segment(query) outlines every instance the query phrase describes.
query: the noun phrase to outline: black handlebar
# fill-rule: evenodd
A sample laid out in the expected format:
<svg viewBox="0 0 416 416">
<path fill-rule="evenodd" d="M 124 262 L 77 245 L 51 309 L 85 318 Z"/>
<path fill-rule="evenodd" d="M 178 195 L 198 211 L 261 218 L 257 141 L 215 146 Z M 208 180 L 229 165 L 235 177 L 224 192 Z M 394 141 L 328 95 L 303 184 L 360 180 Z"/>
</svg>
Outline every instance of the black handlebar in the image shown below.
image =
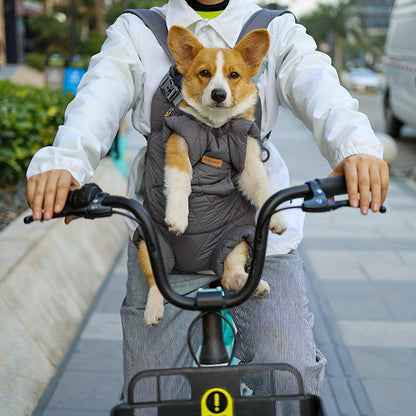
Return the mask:
<svg viewBox="0 0 416 416">
<path fill-rule="evenodd" d="M 102 192 L 100 187 L 94 183 L 90 183 L 85 185 L 80 189 L 75 190 L 68 193 L 66 204 L 68 207 L 77 208 L 81 208 L 86 207 L 89 203 L 93 201 L 96 196 Z"/>
<path fill-rule="evenodd" d="M 348 206 L 348 201 L 333 201 L 328 198 L 347 193 L 345 181 L 343 176 L 333 178 L 317 179 L 301 185 L 284 189 L 271 196 L 259 212 L 256 229 L 251 266 L 246 284 L 238 293 L 226 295 L 220 291 L 199 291 L 195 297 L 181 295 L 172 289 L 166 273 L 164 269 L 158 242 L 151 218 L 143 206 L 136 201 L 125 197 L 115 196 L 104 193 L 96 184 L 88 184 L 79 190 L 71 191 L 68 196 L 66 205 L 61 213 L 54 215 L 54 217 L 62 217 L 73 215 L 90 219 L 108 216 L 118 212 L 112 209 L 117 208 L 126 210 L 133 214 L 141 224 L 148 249 L 153 272 L 159 289 L 166 300 L 178 307 L 190 310 L 217 310 L 234 307 L 242 303 L 250 297 L 257 287 L 263 270 L 268 234 L 268 228 L 271 217 L 279 205 L 293 199 L 303 198 L 304 202 L 300 208 L 308 212 L 321 212 L 333 210 L 343 206 Z M 30 215 L 23 220 L 28 224 L 34 220 Z M 380 212 L 386 212 L 384 208 Z"/>
</svg>

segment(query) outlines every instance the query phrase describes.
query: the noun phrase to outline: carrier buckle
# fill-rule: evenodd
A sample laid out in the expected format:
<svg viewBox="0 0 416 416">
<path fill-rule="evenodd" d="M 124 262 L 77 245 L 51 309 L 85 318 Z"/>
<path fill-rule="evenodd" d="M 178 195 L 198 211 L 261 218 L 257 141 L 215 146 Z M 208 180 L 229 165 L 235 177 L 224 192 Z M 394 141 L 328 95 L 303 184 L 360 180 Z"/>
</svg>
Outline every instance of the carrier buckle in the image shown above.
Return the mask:
<svg viewBox="0 0 416 416">
<path fill-rule="evenodd" d="M 167 73 L 162 80 L 160 84 L 160 87 L 167 99 L 175 105 L 179 104 L 182 99 L 182 94 L 180 90 L 175 84 L 173 79 L 169 73 Z"/>
</svg>

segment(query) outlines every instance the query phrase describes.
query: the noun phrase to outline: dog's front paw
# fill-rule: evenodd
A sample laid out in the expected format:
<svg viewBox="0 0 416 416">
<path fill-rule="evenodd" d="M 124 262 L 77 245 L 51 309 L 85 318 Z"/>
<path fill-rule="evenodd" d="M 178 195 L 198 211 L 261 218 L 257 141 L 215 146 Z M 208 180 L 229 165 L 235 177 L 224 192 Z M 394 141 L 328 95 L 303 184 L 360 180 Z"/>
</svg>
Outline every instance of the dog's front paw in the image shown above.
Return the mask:
<svg viewBox="0 0 416 416">
<path fill-rule="evenodd" d="M 222 285 L 225 289 L 230 290 L 238 291 L 242 289 L 246 282 L 248 277 L 247 273 L 243 271 L 239 272 L 235 272 L 231 273 L 231 272 L 227 273 L 225 272 L 222 277 L 221 282 Z"/>
<path fill-rule="evenodd" d="M 144 320 L 147 326 L 154 326 L 158 325 L 163 317 L 164 311 L 163 297 L 158 290 L 156 286 L 150 287 L 144 314 Z"/>
<path fill-rule="evenodd" d="M 282 234 L 287 230 L 287 227 L 285 222 L 281 214 L 279 213 L 275 213 L 271 218 L 269 228 L 273 233 L 281 235 Z"/>
<path fill-rule="evenodd" d="M 254 296 L 259 298 L 263 298 L 269 294 L 270 292 L 270 287 L 269 285 L 266 281 L 262 280 L 261 279 L 254 293 Z"/>
<path fill-rule="evenodd" d="M 184 233 L 188 226 L 188 222 L 187 217 L 179 218 L 180 217 L 175 217 L 168 215 L 166 215 L 165 220 L 166 226 L 167 224 L 168 231 L 178 236 Z"/>
</svg>

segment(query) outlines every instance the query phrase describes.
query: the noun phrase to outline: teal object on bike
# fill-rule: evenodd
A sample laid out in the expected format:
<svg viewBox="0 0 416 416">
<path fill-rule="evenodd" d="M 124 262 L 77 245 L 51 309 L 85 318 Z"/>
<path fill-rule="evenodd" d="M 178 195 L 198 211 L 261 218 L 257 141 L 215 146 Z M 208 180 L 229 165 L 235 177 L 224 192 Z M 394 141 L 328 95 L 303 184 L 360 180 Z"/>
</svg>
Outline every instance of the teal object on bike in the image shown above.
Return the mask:
<svg viewBox="0 0 416 416">
<path fill-rule="evenodd" d="M 227 310 L 223 310 L 222 312 L 221 310 L 222 315 L 232 324 L 233 328 L 226 322 L 228 321 L 223 320 L 222 329 L 223 327 L 223 337 L 225 346 L 227 351 L 229 355 L 231 355 L 233 348 L 235 339 L 234 338 L 234 334 L 237 330 L 234 321 L 232 317 Z M 231 364 L 234 365 L 238 364 L 237 359 L 233 356 Z"/>
<path fill-rule="evenodd" d="M 231 356 L 234 344 L 235 339 L 233 334 L 237 332 L 237 328 L 232 317 L 227 310 L 222 310 L 221 313 L 229 322 L 229 323 L 223 319 L 222 322 L 222 327 L 223 339 L 226 350 L 229 356 Z M 235 358 L 237 357 L 232 357 L 231 365 L 236 365 L 240 362 Z M 199 360 L 201 350 L 202 342 L 196 354 Z"/>
</svg>

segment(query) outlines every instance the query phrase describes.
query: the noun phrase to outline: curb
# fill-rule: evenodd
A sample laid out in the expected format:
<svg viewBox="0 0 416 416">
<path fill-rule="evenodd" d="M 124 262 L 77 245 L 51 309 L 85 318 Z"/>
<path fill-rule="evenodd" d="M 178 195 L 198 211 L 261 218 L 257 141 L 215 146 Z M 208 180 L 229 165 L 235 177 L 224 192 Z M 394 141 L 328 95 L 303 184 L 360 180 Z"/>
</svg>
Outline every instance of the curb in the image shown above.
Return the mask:
<svg viewBox="0 0 416 416">
<path fill-rule="evenodd" d="M 107 218 L 96 221 L 78 220 L 67 226 L 61 220 L 23 225 L 23 216 L 30 214 L 29 209 L 0 233 L 0 307 L 0 368 L 5 369 L 0 374 L 0 402 L 2 406 L 2 416 L 31 415 L 49 382 L 56 372 L 92 301 L 112 267 L 127 238 L 127 230 L 121 217 Z M 126 181 L 110 159 L 106 158 L 101 163 L 93 179 L 105 191 L 111 193 L 125 193 Z"/>
</svg>

